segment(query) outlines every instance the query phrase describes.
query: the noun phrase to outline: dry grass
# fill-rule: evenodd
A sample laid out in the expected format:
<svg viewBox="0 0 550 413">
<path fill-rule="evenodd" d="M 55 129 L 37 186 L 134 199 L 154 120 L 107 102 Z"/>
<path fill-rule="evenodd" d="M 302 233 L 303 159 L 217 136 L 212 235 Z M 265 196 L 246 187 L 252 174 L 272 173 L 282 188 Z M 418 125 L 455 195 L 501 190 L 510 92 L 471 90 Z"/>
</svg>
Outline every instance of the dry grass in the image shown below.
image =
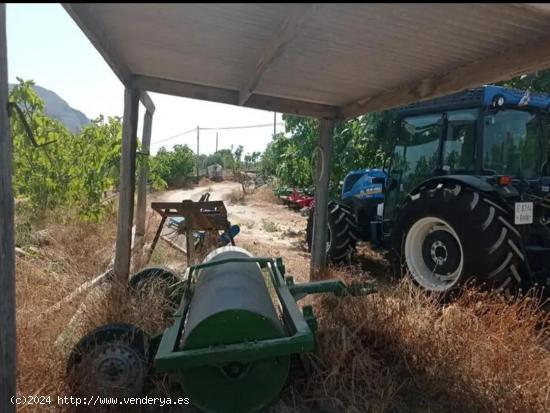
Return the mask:
<svg viewBox="0 0 550 413">
<path fill-rule="evenodd" d="M 304 252 L 288 254 L 288 249 L 282 248 L 276 245 L 256 241 L 250 242 L 239 240 L 238 245 L 250 252 L 254 255 L 260 257 L 283 257 L 287 275 L 293 276 L 296 282 L 306 282 L 309 277 L 309 254 Z"/>
<path fill-rule="evenodd" d="M 102 223 L 96 224 L 71 221 L 58 211 L 57 215 L 49 216 L 43 223 L 27 222 L 34 237 L 34 246 L 22 242 L 18 246 L 26 253 L 18 256 L 16 264 L 17 334 L 18 356 L 18 393 L 28 395 L 34 394 L 45 395 L 68 395 L 63 383 L 66 354 L 54 344 L 57 338 L 64 330 L 77 308 L 82 297 L 79 297 L 58 310 L 40 317 L 48 309 L 82 284 L 105 270 L 111 258 L 114 239 L 115 220 L 113 215 L 108 216 Z M 23 410 L 31 411 L 33 406 L 27 406 Z"/>
<path fill-rule="evenodd" d="M 240 188 L 235 189 L 228 195 L 226 200 L 227 200 L 232 204 L 245 204 L 246 198 L 246 196 L 242 189 L 243 188 L 238 187 Z"/>
<path fill-rule="evenodd" d="M 234 204 L 243 204 L 248 201 L 252 201 L 259 204 L 281 204 L 281 202 L 273 193 L 271 188 L 267 185 L 263 185 L 262 187 L 256 189 L 253 193 L 249 194 L 245 194 L 241 188 L 233 190 L 231 194 L 227 198 L 227 200 Z"/>
<path fill-rule="evenodd" d="M 319 320 L 318 354 L 309 358 L 310 375 L 306 376 L 294 375 L 279 401 L 271 409 L 278 412 L 370 412 L 465 412 L 550 412 L 550 331 L 546 314 L 537 307 L 536 301 L 526 298 L 509 302 L 468 289 L 453 305 L 444 306 L 407 283 L 382 289 L 380 293 L 370 296 L 340 299 L 326 295 L 311 300 Z M 69 350 L 83 335 L 99 325 L 115 321 L 134 323 L 150 333 L 158 331 L 166 323 L 164 301 L 154 294 L 136 301 L 123 286 L 98 287 L 93 294 L 82 296 L 49 315 L 36 318 L 80 285 L 105 270 L 111 258 L 116 224 L 111 214 L 100 224 L 88 224 L 49 216 L 45 225 L 19 223 L 19 247 L 27 252 L 17 259 L 18 388 L 20 394 L 71 395 L 65 383 L 65 365 Z M 284 260 L 292 275 L 307 273 L 306 256 Z M 332 274 L 350 280 L 363 276 L 357 269 L 339 268 Z M 280 255 L 263 245 L 244 245 L 257 255 Z M 34 411 L 31 405 L 19 410 L 48 412 L 45 405 Z M 53 404 L 50 411 L 60 411 Z"/>
<path fill-rule="evenodd" d="M 372 296 L 342 299 L 327 296 L 316 299 L 315 307 L 319 316 L 319 354 L 312 359 L 312 374 L 303 383 L 296 383 L 286 392 L 286 411 L 304 411 L 309 407 L 311 411 L 382 412 L 550 412 L 550 332 L 547 315 L 541 311 L 533 300 L 526 298 L 509 303 L 501 297 L 491 297 L 469 289 L 452 305 L 443 308 L 434 298 L 428 297 L 406 282 Z M 289 397 L 293 394 L 303 395 L 297 403 Z"/>
<path fill-rule="evenodd" d="M 55 311 L 48 312 L 50 308 L 83 284 L 106 270 L 112 257 L 116 226 L 114 215 L 110 215 L 100 224 L 85 223 L 67 218 L 62 218 L 63 214 L 48 217 L 41 223 L 33 222 L 23 226 L 32 236 L 22 236 L 18 246 L 23 252 L 17 257 L 16 278 L 18 367 L 18 393 L 24 395 L 70 396 L 71 392 L 65 381 L 66 362 L 71 349 L 82 336 L 100 325 L 112 322 L 126 322 L 134 324 L 151 333 L 159 332 L 166 323 L 166 301 L 155 290 L 138 298 L 130 294 L 126 286 L 105 282 L 89 292 L 85 292 Z M 49 407 L 28 405 L 20 407 L 21 411 L 57 412 L 60 408 L 55 402 Z"/>
<path fill-rule="evenodd" d="M 281 204 L 283 203 L 273 194 L 272 188 L 268 185 L 263 185 L 255 190 L 253 194 L 251 194 L 250 198 L 255 201 L 264 203 Z"/>
<path fill-rule="evenodd" d="M 197 187 L 202 187 L 209 186 L 213 183 L 212 182 L 209 178 L 205 177 L 201 177 L 198 182 Z"/>
</svg>

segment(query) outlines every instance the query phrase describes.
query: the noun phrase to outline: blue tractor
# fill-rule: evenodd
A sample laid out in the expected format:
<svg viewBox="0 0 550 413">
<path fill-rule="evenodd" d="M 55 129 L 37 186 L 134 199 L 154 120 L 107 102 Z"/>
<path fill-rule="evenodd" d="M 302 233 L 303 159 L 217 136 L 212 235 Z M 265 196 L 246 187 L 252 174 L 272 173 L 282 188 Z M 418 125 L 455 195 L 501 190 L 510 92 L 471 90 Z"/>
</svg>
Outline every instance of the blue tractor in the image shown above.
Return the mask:
<svg viewBox="0 0 550 413">
<path fill-rule="evenodd" d="M 489 85 L 410 105 L 393 110 L 390 131 L 393 148 L 388 169 L 374 176 L 372 170 L 351 172 L 346 178 L 341 200 L 330 202 L 328 256 L 335 261 L 352 254 L 357 240 L 371 241 L 384 247 L 398 267 L 406 271 L 418 285 L 429 291 L 448 293 L 470 279 L 482 286 L 507 291 L 539 285 L 550 288 L 550 95 Z M 354 186 L 360 182 L 384 186 L 381 194 L 378 187 L 361 189 Z M 370 192 L 374 196 L 362 198 L 358 195 Z"/>
<path fill-rule="evenodd" d="M 376 212 L 377 207 L 383 203 L 384 195 L 383 191 L 386 179 L 386 173 L 381 169 L 361 169 L 349 172 L 343 181 L 341 198 L 337 201 L 330 201 L 328 207 L 328 227 L 326 253 L 333 262 L 339 262 L 351 257 L 355 251 L 356 242 L 360 240 L 370 240 L 370 224 L 371 218 Z M 310 208 L 306 232 L 306 240 L 309 250 L 311 250 L 313 223 L 313 208 Z"/>
</svg>

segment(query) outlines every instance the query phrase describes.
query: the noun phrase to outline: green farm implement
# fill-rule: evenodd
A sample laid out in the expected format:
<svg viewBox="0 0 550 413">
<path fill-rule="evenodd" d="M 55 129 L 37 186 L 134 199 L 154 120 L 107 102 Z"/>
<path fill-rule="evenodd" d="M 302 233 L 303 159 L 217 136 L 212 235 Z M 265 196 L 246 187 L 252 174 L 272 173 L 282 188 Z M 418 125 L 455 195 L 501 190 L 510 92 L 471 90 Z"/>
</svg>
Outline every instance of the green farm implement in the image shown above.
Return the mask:
<svg viewBox="0 0 550 413">
<path fill-rule="evenodd" d="M 147 382 L 152 374 L 169 374 L 175 379 L 192 405 L 204 412 L 235 413 L 256 412 L 270 404 L 278 395 L 288 379 L 292 356 L 315 351 L 317 323 L 311 305 L 298 306 L 297 302 L 309 294 L 332 293 L 340 296 L 366 294 L 373 291 L 372 285 L 364 284 L 347 286 L 339 280 L 328 280 L 305 283 L 295 283 L 293 277 L 286 275 L 282 258 L 256 258 L 242 248 L 227 246 L 212 251 L 201 264 L 189 267 L 182 279 L 170 285 L 170 293 L 178 296 L 179 306 L 173 317 L 172 324 L 163 333 L 151 338 L 135 326 L 119 324 L 100 328 L 81 340 L 75 348 L 69 360 L 69 371 L 76 378 L 73 384 L 75 392 L 82 394 L 102 394 L 121 397 L 135 397 L 144 394 Z"/>
</svg>

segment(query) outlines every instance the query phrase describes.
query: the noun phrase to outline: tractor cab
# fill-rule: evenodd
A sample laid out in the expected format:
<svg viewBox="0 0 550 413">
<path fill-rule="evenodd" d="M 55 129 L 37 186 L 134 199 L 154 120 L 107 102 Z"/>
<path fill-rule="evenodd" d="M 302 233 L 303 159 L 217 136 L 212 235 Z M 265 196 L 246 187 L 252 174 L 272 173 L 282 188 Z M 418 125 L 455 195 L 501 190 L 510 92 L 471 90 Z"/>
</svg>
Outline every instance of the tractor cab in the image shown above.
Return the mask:
<svg viewBox="0 0 550 413">
<path fill-rule="evenodd" d="M 421 196 L 451 196 L 450 191 L 462 191 L 466 188 L 494 205 L 487 214 L 496 209 L 504 215 L 500 218 L 508 224 L 506 231 L 519 234 L 518 239 L 510 241 L 514 246 L 510 252 L 524 262 L 526 256 L 536 256 L 534 267 L 542 272 L 550 270 L 547 258 L 550 254 L 550 208 L 549 121 L 550 95 L 534 93 L 495 86 L 484 86 L 436 99 L 413 104 L 393 111 L 392 132 L 395 140 L 385 191 L 382 231 L 385 240 L 406 236 L 409 217 L 402 216 L 415 198 Z M 437 262 L 440 257 L 434 253 L 430 251 L 419 252 L 416 260 Z M 509 241 L 505 230 L 498 226 L 495 241 Z M 485 218 L 488 227 L 493 221 L 489 215 Z M 519 272 L 517 263 L 511 273 Z M 438 194 L 443 186 L 447 192 Z M 416 211 L 407 211 L 413 215 L 421 213 Z M 440 200 L 438 205 L 443 206 L 444 202 Z M 468 202 L 475 203 L 475 197 Z"/>
<path fill-rule="evenodd" d="M 548 181 L 550 177 L 548 131 L 550 95 L 538 94 L 494 86 L 485 86 L 430 101 L 417 103 L 394 111 L 393 133 L 396 139 L 392 157 L 385 203 L 387 222 L 392 223 L 393 209 L 401 203 L 407 195 L 427 179 L 437 176 L 450 175 L 467 175 L 476 176 L 491 184 L 508 182 L 525 190 L 538 187 L 539 192 L 548 192 Z M 388 224 L 386 233 L 392 228 Z"/>
<path fill-rule="evenodd" d="M 550 292 L 550 167 L 549 118 L 550 96 L 495 86 L 484 86 L 432 100 L 412 104 L 392 111 L 390 130 L 394 142 L 388 170 L 361 170 L 349 172 L 344 181 L 341 199 L 328 203 L 327 255 L 334 262 L 347 260 L 355 253 L 357 241 L 366 241 L 389 252 L 395 269 L 411 276 L 414 282 L 429 291 L 448 293 L 471 279 L 483 286 L 511 291 L 520 288 L 525 290 L 536 284 L 546 286 Z M 311 210 L 306 240 L 310 243 L 313 214 Z"/>
</svg>

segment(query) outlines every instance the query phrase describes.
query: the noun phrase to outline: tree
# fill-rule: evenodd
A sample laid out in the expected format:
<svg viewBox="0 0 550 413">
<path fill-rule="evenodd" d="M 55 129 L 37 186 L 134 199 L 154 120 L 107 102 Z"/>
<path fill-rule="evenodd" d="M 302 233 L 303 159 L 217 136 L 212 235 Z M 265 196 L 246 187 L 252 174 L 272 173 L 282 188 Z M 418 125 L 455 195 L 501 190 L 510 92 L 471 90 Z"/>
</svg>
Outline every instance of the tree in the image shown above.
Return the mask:
<svg viewBox="0 0 550 413">
<path fill-rule="evenodd" d="M 154 176 L 158 177 L 160 186 L 166 186 L 175 179 L 191 175 L 195 167 L 195 156 L 193 151 L 186 145 L 179 144 L 174 146 L 172 150 L 168 151 L 165 147 L 161 147 L 157 152 L 157 153 L 151 160 L 151 171 Z"/>
<path fill-rule="evenodd" d="M 22 121 L 16 116 L 11 116 L 11 123 L 14 146 L 14 186 L 16 198 L 24 199 L 37 216 L 50 209 L 62 206 L 70 206 L 80 217 L 97 221 L 105 209 L 104 192 L 118 184 L 118 167 L 120 160 L 122 126 L 120 118 L 111 117 L 106 120 L 101 116 L 94 120 L 77 134 L 73 134 L 60 122 L 45 115 L 43 101 L 37 96 L 32 87 L 35 82 L 19 79 L 10 93 L 9 100 L 16 103 L 21 109 L 38 144 L 49 143 L 45 146 L 35 147 L 27 135 Z"/>
<path fill-rule="evenodd" d="M 338 190 L 338 184 L 348 172 L 354 169 L 374 167 L 381 167 L 385 159 L 385 154 L 391 146 L 387 141 L 390 119 L 388 112 L 370 114 L 338 124 L 335 128 L 333 143 L 333 152 L 339 156 L 333 156 L 331 164 L 331 179 L 333 191 Z M 313 185 L 314 167 L 313 154 L 318 141 L 319 131 L 318 121 L 315 119 L 284 115 L 285 129 L 290 138 L 281 133 L 276 135 L 268 145 L 261 157 L 260 168 L 264 174 L 277 176 L 283 184 L 294 186 L 309 186 Z"/>
<path fill-rule="evenodd" d="M 536 78 L 532 79 L 526 78 L 522 80 L 520 76 L 512 79 L 497 83 L 498 85 L 511 88 L 515 88 L 519 89 L 526 90 L 531 86 L 532 91 L 543 93 L 550 93 L 550 69 L 538 71 Z"/>
<path fill-rule="evenodd" d="M 248 153 L 244 156 L 244 161 L 245 167 L 246 169 L 250 169 L 254 167 L 258 161 L 261 155 L 261 152 L 253 152 L 252 154 Z"/>
</svg>

